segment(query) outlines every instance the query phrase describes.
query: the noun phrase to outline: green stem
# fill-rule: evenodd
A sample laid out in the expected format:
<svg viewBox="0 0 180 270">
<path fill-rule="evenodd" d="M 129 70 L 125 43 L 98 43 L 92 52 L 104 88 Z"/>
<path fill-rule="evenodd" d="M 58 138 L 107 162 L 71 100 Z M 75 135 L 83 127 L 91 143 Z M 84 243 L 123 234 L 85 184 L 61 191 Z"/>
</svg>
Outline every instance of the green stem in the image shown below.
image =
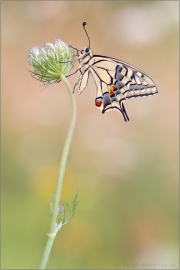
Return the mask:
<svg viewBox="0 0 180 270">
<path fill-rule="evenodd" d="M 68 156 L 73 134 L 75 128 L 76 118 L 76 104 L 74 95 L 72 92 L 72 88 L 68 81 L 64 75 L 61 75 L 61 78 L 68 90 L 70 96 L 72 111 L 71 115 L 71 119 L 68 130 L 63 149 L 61 159 L 60 161 L 58 174 L 54 196 L 54 200 L 52 216 L 51 218 L 50 231 L 48 235 L 48 238 L 44 252 L 39 266 L 39 269 L 45 269 L 48 261 L 51 250 L 54 240 L 56 236 L 57 216 L 57 210 L 58 210 L 62 187 L 65 170 Z"/>
</svg>

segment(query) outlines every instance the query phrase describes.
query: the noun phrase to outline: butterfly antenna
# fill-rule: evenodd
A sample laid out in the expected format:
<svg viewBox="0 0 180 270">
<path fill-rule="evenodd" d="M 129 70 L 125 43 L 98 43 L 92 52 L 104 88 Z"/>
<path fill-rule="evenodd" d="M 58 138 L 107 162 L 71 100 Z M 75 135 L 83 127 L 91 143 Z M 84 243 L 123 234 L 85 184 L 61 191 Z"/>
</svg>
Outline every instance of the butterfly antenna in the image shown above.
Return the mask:
<svg viewBox="0 0 180 270">
<path fill-rule="evenodd" d="M 89 44 L 89 49 L 90 47 L 90 40 L 87 32 L 85 28 L 85 24 L 86 25 L 88 24 L 85 22 L 83 22 L 83 27 L 85 31 L 88 38 Z"/>
</svg>

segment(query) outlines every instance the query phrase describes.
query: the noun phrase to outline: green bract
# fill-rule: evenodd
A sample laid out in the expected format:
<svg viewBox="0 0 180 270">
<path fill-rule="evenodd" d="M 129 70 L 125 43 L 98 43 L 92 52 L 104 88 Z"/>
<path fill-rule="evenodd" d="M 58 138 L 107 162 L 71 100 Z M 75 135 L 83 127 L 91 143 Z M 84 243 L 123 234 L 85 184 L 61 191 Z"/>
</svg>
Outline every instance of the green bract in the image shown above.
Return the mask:
<svg viewBox="0 0 180 270">
<path fill-rule="evenodd" d="M 61 75 L 67 76 L 72 68 L 73 68 L 75 61 L 75 54 L 73 49 L 67 45 L 62 41 L 58 39 L 54 43 L 56 44 L 48 43 L 47 43 L 40 48 L 36 46 L 35 46 L 30 50 L 27 56 L 29 64 L 34 68 L 34 71 L 29 71 L 31 72 L 33 77 L 41 82 L 45 85 L 58 82 L 61 80 Z"/>
</svg>

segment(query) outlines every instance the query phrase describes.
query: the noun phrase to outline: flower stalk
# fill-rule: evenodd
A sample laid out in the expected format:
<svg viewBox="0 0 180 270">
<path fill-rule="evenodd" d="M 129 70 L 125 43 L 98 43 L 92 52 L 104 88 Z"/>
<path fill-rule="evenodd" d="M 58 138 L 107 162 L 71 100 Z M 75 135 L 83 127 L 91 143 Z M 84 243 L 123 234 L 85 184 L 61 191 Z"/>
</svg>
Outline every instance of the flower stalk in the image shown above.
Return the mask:
<svg viewBox="0 0 180 270">
<path fill-rule="evenodd" d="M 51 203 L 51 213 L 50 230 L 48 234 L 48 238 L 41 261 L 38 269 L 45 269 L 47 264 L 54 240 L 58 232 L 62 227 L 63 225 L 67 224 L 74 214 L 77 203 L 77 193 L 76 195 L 71 208 L 69 206 L 67 202 L 60 207 L 60 200 L 64 176 L 69 152 L 75 127 L 76 119 L 76 103 L 72 88 L 69 82 L 66 77 L 74 65 L 75 58 L 73 50 L 60 40 L 56 40 L 55 44 L 50 43 L 46 43 L 41 49 L 36 46 L 29 51 L 28 56 L 28 61 L 30 65 L 34 68 L 34 71 L 30 71 L 33 77 L 41 82 L 45 85 L 47 85 L 58 82 L 63 81 L 68 91 L 70 97 L 71 105 L 71 118 L 63 149 L 60 161 L 55 191 L 53 197 L 53 203 Z M 66 219 L 66 212 L 65 207 L 67 207 L 70 213 L 69 217 Z M 63 213 L 63 217 L 58 224 L 58 215 Z"/>
<path fill-rule="evenodd" d="M 58 224 L 57 221 L 57 216 L 61 194 L 64 175 L 68 156 L 72 139 L 75 127 L 76 119 L 76 104 L 74 94 L 73 95 L 71 86 L 65 76 L 62 73 L 61 78 L 61 79 L 67 87 L 71 102 L 72 113 L 71 114 L 71 119 L 66 137 L 59 166 L 58 176 L 57 178 L 56 187 L 54 195 L 54 203 L 53 207 L 50 227 L 50 231 L 48 234 L 48 238 L 44 252 L 39 266 L 39 269 L 45 269 L 51 250 L 54 240 L 58 231 L 59 231 L 63 224 L 62 222 Z"/>
</svg>

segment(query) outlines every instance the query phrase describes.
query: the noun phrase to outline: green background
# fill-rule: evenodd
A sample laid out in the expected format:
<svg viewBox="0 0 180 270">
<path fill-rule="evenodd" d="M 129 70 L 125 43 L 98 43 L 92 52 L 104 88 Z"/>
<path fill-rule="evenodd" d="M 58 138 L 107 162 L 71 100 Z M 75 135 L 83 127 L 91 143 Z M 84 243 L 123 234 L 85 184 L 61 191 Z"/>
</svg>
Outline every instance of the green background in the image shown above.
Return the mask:
<svg viewBox="0 0 180 270">
<path fill-rule="evenodd" d="M 155 96 L 126 100 L 125 105 L 131 122 L 125 123 L 120 113 L 112 111 L 104 115 L 94 106 L 95 94 L 95 85 L 91 76 L 86 90 L 79 96 L 75 92 L 77 103 L 77 123 L 69 156 L 61 198 L 71 204 L 76 193 L 79 189 L 78 204 L 75 215 L 68 225 L 62 228 L 55 241 L 48 265 L 48 269 L 85 269 L 90 268 L 103 269 L 122 269 L 126 268 L 141 269 L 178 269 L 178 263 L 178 145 L 179 63 L 178 38 L 179 32 L 179 3 L 175 1 L 29 1 L 1 1 L 2 23 L 2 161 L 2 185 L 1 189 L 2 215 L 2 225 L 1 268 L 6 269 L 37 269 L 45 246 L 49 229 L 49 201 L 53 193 L 62 149 L 70 117 L 70 102 L 67 91 L 62 83 L 50 86 L 43 90 L 41 84 L 33 79 L 26 69 L 30 69 L 26 57 L 29 49 L 35 45 L 41 46 L 47 42 L 54 42 L 55 38 L 59 38 L 81 50 L 89 44 L 81 23 L 86 21 L 92 49 L 95 54 L 110 56 L 127 62 L 143 70 L 153 78 L 160 92 Z M 78 73 L 69 78 L 72 86 L 77 82 Z"/>
</svg>

